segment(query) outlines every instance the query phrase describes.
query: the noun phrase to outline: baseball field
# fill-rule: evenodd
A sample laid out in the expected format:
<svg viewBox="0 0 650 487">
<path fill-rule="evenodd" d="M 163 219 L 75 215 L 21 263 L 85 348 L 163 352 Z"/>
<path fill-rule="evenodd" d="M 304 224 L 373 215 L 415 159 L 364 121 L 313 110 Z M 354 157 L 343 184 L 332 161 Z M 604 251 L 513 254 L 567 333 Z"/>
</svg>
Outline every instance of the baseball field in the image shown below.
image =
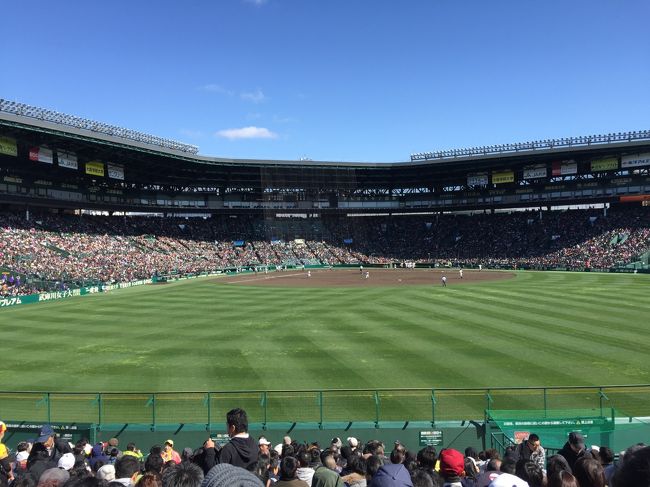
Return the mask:
<svg viewBox="0 0 650 487">
<path fill-rule="evenodd" d="M 461 281 L 456 270 L 447 271 L 448 287 L 441 287 L 441 270 L 371 270 L 368 280 L 356 269 L 339 271 L 315 270 L 309 279 L 303 271 L 203 279 L 142 287 L 0 310 L 0 329 L 3 339 L 2 382 L 4 390 L 99 391 L 178 391 L 409 387 L 477 387 L 575 385 L 650 383 L 648 324 L 650 320 L 650 275 L 592 273 L 467 271 Z"/>
</svg>

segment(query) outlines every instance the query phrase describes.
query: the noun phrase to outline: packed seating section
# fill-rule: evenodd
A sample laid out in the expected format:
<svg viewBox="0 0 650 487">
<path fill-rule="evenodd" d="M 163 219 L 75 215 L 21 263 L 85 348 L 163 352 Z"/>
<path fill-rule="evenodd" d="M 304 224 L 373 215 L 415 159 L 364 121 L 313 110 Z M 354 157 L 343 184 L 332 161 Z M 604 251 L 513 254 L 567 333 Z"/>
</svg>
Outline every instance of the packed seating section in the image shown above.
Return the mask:
<svg viewBox="0 0 650 487">
<path fill-rule="evenodd" d="M 0 264 L 3 296 L 39 291 L 43 281 L 64 288 L 92 281 L 109 283 L 151 278 L 155 274 L 193 274 L 221 269 L 254 266 L 338 264 L 388 264 L 406 261 L 439 265 L 480 265 L 484 267 L 583 268 L 606 269 L 632 261 L 650 249 L 650 207 L 622 207 L 602 209 L 484 214 L 440 214 L 409 216 L 325 217 L 318 219 L 274 219 L 243 215 L 202 218 L 72 215 L 33 212 L 27 220 L 25 213 L 0 213 Z"/>
</svg>

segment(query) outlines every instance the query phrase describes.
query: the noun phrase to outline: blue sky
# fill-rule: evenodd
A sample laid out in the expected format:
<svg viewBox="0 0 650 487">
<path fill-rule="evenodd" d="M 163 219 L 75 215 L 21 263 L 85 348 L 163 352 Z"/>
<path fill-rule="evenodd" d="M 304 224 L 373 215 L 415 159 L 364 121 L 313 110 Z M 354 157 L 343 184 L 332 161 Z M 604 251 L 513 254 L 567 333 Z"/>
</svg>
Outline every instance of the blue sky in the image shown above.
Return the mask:
<svg viewBox="0 0 650 487">
<path fill-rule="evenodd" d="M 344 0 L 84 1 L 21 1 L 2 4 L 0 97 L 196 144 L 204 155 L 243 158 L 354 161 L 402 161 L 415 152 L 551 138 L 650 129 L 650 2 L 646 0 L 560 0 L 534 1 L 444 0 Z"/>
</svg>

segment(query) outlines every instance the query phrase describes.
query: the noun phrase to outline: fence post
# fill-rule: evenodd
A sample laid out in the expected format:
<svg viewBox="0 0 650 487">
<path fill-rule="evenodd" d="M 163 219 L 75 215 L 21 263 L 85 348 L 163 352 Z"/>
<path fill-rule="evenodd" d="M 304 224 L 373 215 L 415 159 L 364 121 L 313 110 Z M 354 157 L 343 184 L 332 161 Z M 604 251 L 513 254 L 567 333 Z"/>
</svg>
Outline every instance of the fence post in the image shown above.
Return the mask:
<svg viewBox="0 0 650 487">
<path fill-rule="evenodd" d="M 322 429 L 323 425 L 324 417 L 324 412 L 323 395 L 323 391 L 319 391 L 318 402 L 319 400 L 319 429 Z"/>
<path fill-rule="evenodd" d="M 100 393 L 99 392 L 97 396 L 98 408 L 98 425 L 101 429 L 102 421 L 102 394 Z"/>
<path fill-rule="evenodd" d="M 547 411 L 547 400 L 548 402 L 547 393 L 547 389 L 548 388 L 544 387 L 543 391 L 543 395 L 544 413 L 544 417 L 546 418 L 548 414 Z"/>
<path fill-rule="evenodd" d="M 486 393 L 487 407 L 487 409 L 488 411 L 492 409 L 491 406 L 493 399 L 490 393 L 490 389 L 488 389 Z"/>
<path fill-rule="evenodd" d="M 432 415 L 432 426 L 435 426 L 435 422 L 436 404 L 435 391 L 433 388 L 431 391 Z"/>
<path fill-rule="evenodd" d="M 375 427 L 378 428 L 379 426 L 380 409 L 379 402 L 379 395 L 378 391 L 374 391 L 375 408 L 376 412 L 375 421 Z"/>
<path fill-rule="evenodd" d="M 268 419 L 268 402 L 267 391 L 263 391 L 262 395 L 263 409 L 264 424 L 263 429 L 266 430 L 266 427 Z"/>
<path fill-rule="evenodd" d="M 601 386 L 599 389 L 599 394 L 600 412 L 600 416 L 603 417 L 603 401 L 605 400 L 609 401 L 609 399 L 605 393 L 604 394 L 603 389 Z"/>
<path fill-rule="evenodd" d="M 207 392 L 207 430 L 210 431 L 211 429 L 211 392 Z"/>
<path fill-rule="evenodd" d="M 156 395 L 157 394 L 153 393 L 151 398 L 152 410 L 152 431 L 155 431 L 156 423 Z"/>
<path fill-rule="evenodd" d="M 47 408 L 47 418 L 48 424 L 51 424 L 51 409 L 50 392 L 47 392 L 46 398 Z"/>
</svg>

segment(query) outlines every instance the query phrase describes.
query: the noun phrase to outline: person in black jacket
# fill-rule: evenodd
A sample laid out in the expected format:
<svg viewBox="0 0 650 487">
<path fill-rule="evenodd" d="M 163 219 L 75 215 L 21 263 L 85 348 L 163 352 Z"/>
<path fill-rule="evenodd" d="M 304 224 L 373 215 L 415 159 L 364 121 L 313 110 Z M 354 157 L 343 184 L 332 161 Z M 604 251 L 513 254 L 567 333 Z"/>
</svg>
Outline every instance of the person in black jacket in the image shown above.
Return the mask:
<svg viewBox="0 0 650 487">
<path fill-rule="evenodd" d="M 563 456 L 572 470 L 574 467 L 577 460 L 585 451 L 585 447 L 584 438 L 582 434 L 578 432 L 570 432 L 568 440 L 558 454 Z"/>
<path fill-rule="evenodd" d="M 219 458 L 219 463 L 227 463 L 251 471 L 255 468 L 258 458 L 258 446 L 256 442 L 248 433 L 248 421 L 246 412 L 242 409 L 238 408 L 232 410 L 227 413 L 227 421 L 228 433 L 230 440 L 221 450 Z"/>
</svg>

